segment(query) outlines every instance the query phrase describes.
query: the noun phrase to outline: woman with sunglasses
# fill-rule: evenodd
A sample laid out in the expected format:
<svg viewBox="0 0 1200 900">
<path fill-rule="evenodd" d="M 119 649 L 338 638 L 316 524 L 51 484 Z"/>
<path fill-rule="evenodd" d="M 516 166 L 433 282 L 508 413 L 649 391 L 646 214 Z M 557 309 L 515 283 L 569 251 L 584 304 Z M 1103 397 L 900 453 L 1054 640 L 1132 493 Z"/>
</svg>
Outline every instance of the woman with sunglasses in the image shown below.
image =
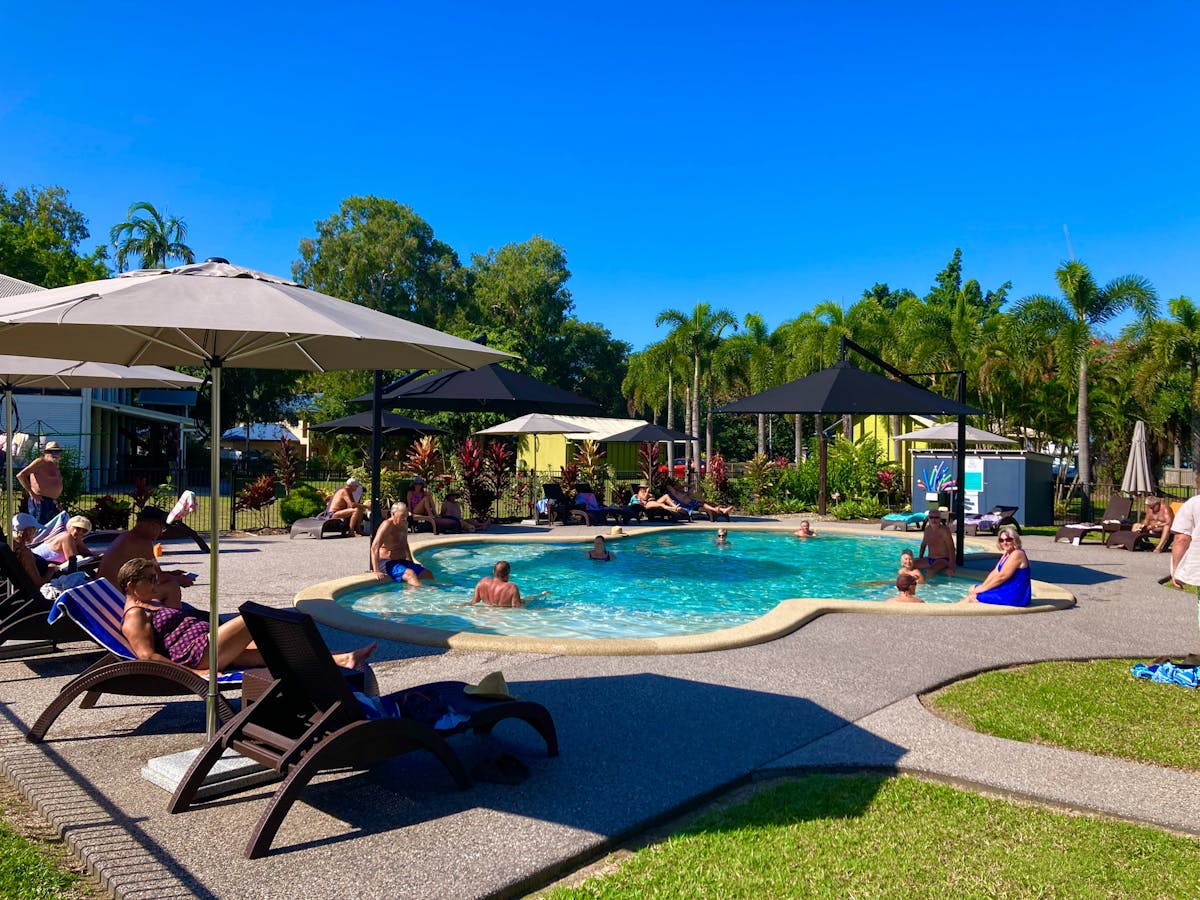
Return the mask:
<svg viewBox="0 0 1200 900">
<path fill-rule="evenodd" d="M 963 602 L 976 602 L 1012 606 L 1025 606 L 1031 601 L 1031 577 L 1029 561 L 1021 546 L 1021 538 L 1014 529 L 1005 527 L 998 532 L 997 543 L 1002 555 L 996 566 L 981 583 L 974 585 Z"/>
<path fill-rule="evenodd" d="M 137 658 L 174 662 L 202 675 L 207 675 L 209 658 L 209 622 L 178 606 L 156 599 L 154 590 L 159 577 L 158 567 L 152 558 L 134 558 L 121 566 L 118 578 L 125 595 L 122 632 Z M 264 660 L 253 643 L 243 618 L 238 616 L 220 624 L 217 634 L 218 647 L 217 664 L 220 671 L 265 666 Z M 378 645 L 374 643 L 349 653 L 332 654 L 338 666 L 353 669 L 362 667 Z"/>
</svg>

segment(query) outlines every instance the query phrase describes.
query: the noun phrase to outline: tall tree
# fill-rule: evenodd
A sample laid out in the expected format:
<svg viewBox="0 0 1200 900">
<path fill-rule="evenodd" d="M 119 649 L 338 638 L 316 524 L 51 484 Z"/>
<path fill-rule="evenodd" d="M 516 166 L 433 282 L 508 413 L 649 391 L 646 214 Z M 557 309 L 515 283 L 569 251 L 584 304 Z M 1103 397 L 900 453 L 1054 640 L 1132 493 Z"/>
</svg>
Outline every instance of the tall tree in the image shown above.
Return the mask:
<svg viewBox="0 0 1200 900">
<path fill-rule="evenodd" d="M 619 416 L 626 415 L 621 388 L 628 368 L 630 345 L 623 341 L 613 339 L 608 329 L 596 323 L 581 322 L 574 318 L 568 318 L 562 324 L 559 337 L 554 343 L 555 354 L 548 363 L 547 379 L 553 384 L 601 404 L 605 415 Z"/>
<path fill-rule="evenodd" d="M 167 268 L 173 259 L 183 263 L 192 263 L 196 259 L 193 251 L 186 243 L 187 227 L 181 217 L 162 214 L 150 202 L 140 201 L 129 206 L 126 221 L 113 226 L 110 232 L 110 240 L 116 250 L 117 271 L 125 271 L 130 257 L 138 258 L 141 268 Z"/>
<path fill-rule="evenodd" d="M 1157 312 L 1157 295 L 1149 281 L 1140 275 L 1121 276 L 1099 288 L 1084 262 L 1073 260 L 1060 266 L 1056 272 L 1056 279 L 1062 292 L 1062 298 L 1035 295 L 1021 299 L 1013 314 L 1058 329 L 1058 339 L 1065 351 L 1064 356 L 1077 376 L 1077 398 L 1076 435 L 1078 451 L 1078 476 L 1085 495 L 1089 492 L 1092 481 L 1090 430 L 1090 418 L 1088 404 L 1088 356 L 1097 328 L 1127 310 L 1133 310 L 1142 320 L 1150 320 Z"/>
<path fill-rule="evenodd" d="M 781 383 L 783 368 L 780 350 L 781 341 L 777 332 L 771 333 L 760 314 L 751 313 L 744 316 L 742 332 L 725 341 L 714 360 L 714 372 L 718 370 L 717 361 L 721 363 L 718 383 L 736 383 L 744 395 L 761 392 Z M 766 415 L 761 413 L 757 417 L 757 454 L 766 454 Z"/>
<path fill-rule="evenodd" d="M 89 254 L 80 254 L 79 245 L 90 236 L 85 217 L 70 205 L 67 191 L 60 186 L 17 188 L 11 196 L 0 183 L 0 273 L 48 288 L 107 278 L 110 272 L 106 263 L 107 249 L 99 245 Z"/>
<path fill-rule="evenodd" d="M 698 303 L 690 316 L 677 309 L 668 309 L 660 312 L 656 319 L 656 325 L 669 324 L 673 326 L 672 334 L 681 344 L 689 349 L 693 364 L 693 373 L 691 395 L 691 427 L 698 430 L 700 419 L 700 395 L 702 366 L 720 343 L 722 333 L 728 326 L 737 331 L 738 321 L 728 309 L 721 309 L 713 312 L 708 303 Z M 693 443 L 692 458 L 696 461 L 698 473 L 700 453 L 698 437 Z M 711 429 L 707 436 L 707 453 L 711 457 Z"/>
</svg>

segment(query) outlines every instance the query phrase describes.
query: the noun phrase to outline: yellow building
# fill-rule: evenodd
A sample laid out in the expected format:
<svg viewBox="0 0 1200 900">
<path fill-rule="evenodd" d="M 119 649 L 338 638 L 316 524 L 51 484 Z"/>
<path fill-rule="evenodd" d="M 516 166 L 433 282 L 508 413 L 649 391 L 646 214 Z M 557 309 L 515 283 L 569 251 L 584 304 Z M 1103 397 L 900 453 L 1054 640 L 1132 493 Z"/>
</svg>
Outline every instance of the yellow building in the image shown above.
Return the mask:
<svg viewBox="0 0 1200 900">
<path fill-rule="evenodd" d="M 562 467 L 575 461 L 575 449 L 584 439 L 604 443 L 610 435 L 615 435 L 647 423 L 638 419 L 555 415 L 554 418 L 579 427 L 580 433 L 563 434 L 520 435 L 518 447 L 518 466 L 531 471 L 535 464 L 535 440 L 536 444 L 536 468 L 539 473 L 559 474 Z M 639 471 L 638 442 L 606 443 L 605 462 L 620 475 L 631 476 Z"/>
</svg>

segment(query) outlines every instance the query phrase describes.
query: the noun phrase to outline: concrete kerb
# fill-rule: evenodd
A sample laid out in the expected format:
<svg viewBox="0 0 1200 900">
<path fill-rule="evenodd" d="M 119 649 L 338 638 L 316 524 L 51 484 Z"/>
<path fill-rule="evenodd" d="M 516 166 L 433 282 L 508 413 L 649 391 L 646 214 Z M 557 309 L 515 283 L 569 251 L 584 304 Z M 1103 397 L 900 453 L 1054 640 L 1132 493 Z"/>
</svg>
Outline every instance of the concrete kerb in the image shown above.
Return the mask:
<svg viewBox="0 0 1200 900">
<path fill-rule="evenodd" d="M 761 617 L 742 625 L 701 634 L 650 638 L 604 639 L 563 639 L 447 631 L 421 626 L 415 626 L 357 614 L 339 604 L 338 599 L 346 593 L 379 583 L 373 576 L 363 575 L 326 581 L 297 592 L 292 604 L 326 626 L 371 637 L 438 648 L 486 652 L 597 656 L 649 655 L 710 652 L 750 646 L 774 640 L 791 633 L 824 614 L 842 613 L 874 615 L 963 616 L 1019 615 L 1067 609 L 1075 605 L 1075 596 L 1061 587 L 1043 581 L 1033 581 L 1035 601 L 1023 608 L 973 603 L 955 604 L 872 603 L 831 598 L 800 598 L 784 600 Z M 501 543 L 555 542 L 567 539 L 586 544 L 595 534 L 587 533 L 570 535 L 490 536 L 491 540 Z M 421 542 L 422 549 L 440 546 L 465 546 L 490 538 L 486 534 L 469 537 L 443 536 Z M 822 525 L 826 532 L 861 535 L 861 529 Z M 754 525 L 743 529 L 784 533 L 778 526 Z M 975 539 L 969 542 L 973 549 L 990 550 L 984 542 Z M 879 534 L 880 539 L 905 541 L 904 535 Z M 974 579 L 956 575 L 963 583 L 964 594 Z M 640 529 L 639 533 L 675 530 L 669 527 Z M 629 535 L 612 536 L 615 541 Z M 719 527 L 709 522 L 709 530 Z M 600 534 L 603 529 L 589 529 Z"/>
</svg>

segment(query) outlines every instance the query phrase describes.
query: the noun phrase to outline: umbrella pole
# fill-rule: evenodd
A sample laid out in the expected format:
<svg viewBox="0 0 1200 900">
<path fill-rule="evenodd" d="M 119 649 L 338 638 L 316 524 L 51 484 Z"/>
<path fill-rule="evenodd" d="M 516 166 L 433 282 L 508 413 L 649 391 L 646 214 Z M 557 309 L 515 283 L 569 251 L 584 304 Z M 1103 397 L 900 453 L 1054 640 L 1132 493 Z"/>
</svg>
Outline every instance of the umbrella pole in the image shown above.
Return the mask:
<svg viewBox="0 0 1200 900">
<path fill-rule="evenodd" d="M 7 485 L 5 500 L 5 512 L 4 527 L 8 534 L 8 544 L 12 546 L 14 537 L 11 525 L 13 514 L 14 480 L 13 463 L 13 409 L 11 385 L 5 384 L 5 401 L 4 410 L 6 426 L 6 442 L 5 446 Z"/>
<path fill-rule="evenodd" d="M 216 736 L 217 727 L 218 625 L 218 576 L 220 473 L 220 420 L 221 362 L 219 358 L 214 358 L 211 365 L 211 418 L 210 527 L 210 587 L 209 610 L 210 617 L 209 642 L 209 687 L 206 703 L 206 735 L 210 741 Z"/>
</svg>

